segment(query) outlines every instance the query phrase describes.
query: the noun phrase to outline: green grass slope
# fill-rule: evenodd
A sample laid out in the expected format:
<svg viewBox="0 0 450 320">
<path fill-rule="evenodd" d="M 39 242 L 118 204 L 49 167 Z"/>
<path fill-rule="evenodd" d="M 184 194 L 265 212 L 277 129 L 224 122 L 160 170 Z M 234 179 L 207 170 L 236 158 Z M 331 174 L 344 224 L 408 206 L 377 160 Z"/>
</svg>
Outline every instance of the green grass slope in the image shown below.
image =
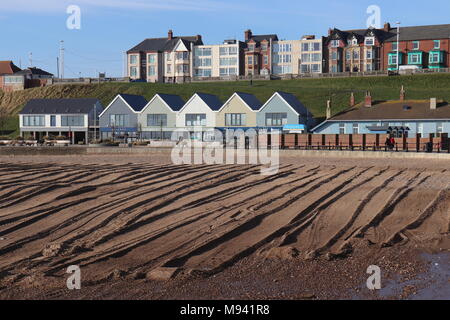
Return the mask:
<svg viewBox="0 0 450 320">
<path fill-rule="evenodd" d="M 18 126 L 17 115 L 29 99 L 40 98 L 80 98 L 85 97 L 98 98 L 105 107 L 119 93 L 142 95 L 149 99 L 156 93 L 178 94 L 187 100 L 196 92 L 216 94 L 224 103 L 234 91 L 240 91 L 254 94 L 263 103 L 276 91 L 283 91 L 292 93 L 309 108 L 316 117 L 321 117 L 325 116 L 326 102 L 331 96 L 334 114 L 348 108 L 350 92 L 355 92 L 356 101 L 363 101 L 365 90 L 371 90 L 374 100 L 387 100 L 398 99 L 401 86 L 404 85 L 407 93 L 407 99 L 427 99 L 434 97 L 450 102 L 450 74 L 432 74 L 430 75 L 423 75 L 388 77 L 369 77 L 288 80 L 282 81 L 253 81 L 252 85 L 247 81 L 198 83 L 184 84 L 134 83 L 112 83 L 77 85 L 62 85 L 40 88 L 36 88 L 10 93 L 4 93 L 0 91 L 0 108 L 7 111 L 12 118 L 8 123 L 8 129 L 16 130 Z"/>
</svg>

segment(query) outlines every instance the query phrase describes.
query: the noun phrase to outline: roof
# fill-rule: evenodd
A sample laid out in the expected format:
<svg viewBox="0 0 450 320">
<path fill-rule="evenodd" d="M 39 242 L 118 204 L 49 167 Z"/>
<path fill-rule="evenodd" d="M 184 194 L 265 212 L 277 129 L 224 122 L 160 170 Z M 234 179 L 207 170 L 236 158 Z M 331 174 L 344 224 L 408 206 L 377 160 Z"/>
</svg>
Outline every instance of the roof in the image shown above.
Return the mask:
<svg viewBox="0 0 450 320">
<path fill-rule="evenodd" d="M 180 37 L 173 37 L 172 39 L 166 38 L 150 38 L 146 39 L 128 51 L 126 53 L 134 53 L 150 51 L 160 52 L 173 51 L 173 50 L 179 41 L 180 38 L 189 50 L 189 43 L 194 43 L 194 45 L 202 45 L 203 43 L 201 39 L 196 36 L 182 36 Z"/>
<path fill-rule="evenodd" d="M 222 103 L 217 96 L 210 94 L 200 93 L 196 93 L 196 95 L 200 97 L 210 108 L 211 110 L 215 111 L 219 111 L 221 108 L 223 104 Z"/>
<path fill-rule="evenodd" d="M 305 110 L 309 113 L 307 114 L 312 116 L 310 112 L 307 109 L 296 97 L 296 96 L 290 93 L 282 92 L 279 91 L 275 93 L 278 93 L 296 112 L 300 115 L 304 115 L 304 113 Z"/>
<path fill-rule="evenodd" d="M 21 69 L 19 67 L 15 66 L 13 62 L 11 61 L 0 61 L 0 75 L 11 75 L 17 72 L 21 71 Z"/>
<path fill-rule="evenodd" d="M 450 39 L 450 24 L 442 24 L 440 25 L 414 26 L 410 27 L 400 27 L 400 41 L 426 40 Z M 391 28 L 390 30 L 388 39 L 385 41 L 390 42 L 397 42 L 397 28 Z"/>
<path fill-rule="evenodd" d="M 123 94 L 119 94 L 118 96 L 122 97 L 125 101 L 135 112 L 139 112 L 142 111 L 147 104 L 148 102 L 144 97 L 139 95 Z"/>
<path fill-rule="evenodd" d="M 260 101 L 252 94 L 245 93 L 239 92 L 234 93 L 239 96 L 253 111 L 258 111 L 261 109 L 262 105 Z"/>
<path fill-rule="evenodd" d="M 338 114 L 327 120 L 328 121 L 361 121 L 404 120 L 429 120 L 450 119 L 450 105 L 444 103 L 438 104 L 437 110 L 430 110 L 430 101 L 389 101 L 375 104 L 371 107 L 365 107 L 360 105 L 349 109 Z M 406 106 L 411 108 L 403 108 Z"/>
<path fill-rule="evenodd" d="M 54 75 L 50 73 L 39 68 L 33 67 L 32 67 L 16 72 L 15 75 L 24 75 L 28 74 L 37 75 L 49 76 L 53 76 Z"/>
<path fill-rule="evenodd" d="M 251 40 L 254 40 L 256 42 L 262 42 L 264 40 L 270 41 L 268 40 L 278 41 L 278 36 L 275 34 L 269 34 L 267 35 L 252 35 L 249 40 L 245 41 L 247 42 Z"/>
<path fill-rule="evenodd" d="M 28 102 L 20 113 L 21 114 L 89 114 L 100 101 L 96 99 L 87 98 L 82 99 L 33 99 Z M 101 110 L 97 110 L 99 114 L 102 110 L 103 111 L 103 107 Z"/>
<path fill-rule="evenodd" d="M 185 103 L 183 99 L 179 96 L 178 95 L 166 94 L 157 94 L 171 109 L 173 111 L 180 111 L 184 105 Z"/>
<path fill-rule="evenodd" d="M 370 28 L 366 29 L 344 30 L 335 29 L 333 29 L 331 34 L 328 38 L 328 40 L 339 39 L 347 41 L 355 37 L 358 39 L 359 43 L 363 42 L 366 36 L 367 35 L 372 32 L 377 39 L 382 42 L 390 38 L 392 34 L 381 29 Z"/>
</svg>

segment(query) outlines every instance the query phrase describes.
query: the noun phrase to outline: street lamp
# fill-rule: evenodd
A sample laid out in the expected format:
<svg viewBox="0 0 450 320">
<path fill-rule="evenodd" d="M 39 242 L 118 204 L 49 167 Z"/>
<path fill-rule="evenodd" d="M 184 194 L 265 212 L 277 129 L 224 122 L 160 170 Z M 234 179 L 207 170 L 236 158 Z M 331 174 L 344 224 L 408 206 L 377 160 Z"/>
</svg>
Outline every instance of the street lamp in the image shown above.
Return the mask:
<svg viewBox="0 0 450 320">
<path fill-rule="evenodd" d="M 397 28 L 397 73 L 399 73 L 399 63 L 400 65 L 399 58 L 399 48 L 400 42 L 399 44 L 400 40 L 400 24 L 401 24 L 400 22 L 396 22 Z"/>
</svg>

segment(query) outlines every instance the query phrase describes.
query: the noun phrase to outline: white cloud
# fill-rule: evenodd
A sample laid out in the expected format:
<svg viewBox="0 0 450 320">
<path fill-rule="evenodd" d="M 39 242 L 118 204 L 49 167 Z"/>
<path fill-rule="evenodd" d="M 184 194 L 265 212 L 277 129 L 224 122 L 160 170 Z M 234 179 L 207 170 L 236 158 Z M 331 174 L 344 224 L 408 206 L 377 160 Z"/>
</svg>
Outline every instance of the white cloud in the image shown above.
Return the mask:
<svg viewBox="0 0 450 320">
<path fill-rule="evenodd" d="M 70 5 L 78 5 L 82 8 L 84 7 L 111 8 L 138 10 L 159 10 L 186 11 L 212 11 L 235 8 L 237 6 L 229 2 L 216 0 L 133 0 L 129 1 L 125 0 L 27 0 L 3 1 L 0 1 L 0 10 L 4 12 L 10 11 L 21 12 L 27 11 L 38 12 L 59 12 L 63 11 Z"/>
</svg>

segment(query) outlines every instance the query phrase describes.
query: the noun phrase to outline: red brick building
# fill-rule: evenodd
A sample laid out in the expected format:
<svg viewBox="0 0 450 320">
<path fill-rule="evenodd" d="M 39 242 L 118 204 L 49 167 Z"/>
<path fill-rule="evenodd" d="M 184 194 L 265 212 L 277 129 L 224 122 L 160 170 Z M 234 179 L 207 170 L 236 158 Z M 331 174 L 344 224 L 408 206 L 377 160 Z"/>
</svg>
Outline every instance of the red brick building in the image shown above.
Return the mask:
<svg viewBox="0 0 450 320">
<path fill-rule="evenodd" d="M 245 40 L 246 46 L 244 50 L 245 66 L 245 75 L 269 75 L 272 69 L 271 52 L 272 45 L 273 41 L 278 41 L 278 37 L 274 34 L 270 35 L 253 35 L 251 30 L 247 30 L 245 33 Z"/>
<path fill-rule="evenodd" d="M 382 70 L 388 70 L 393 71 L 397 70 L 397 28 L 386 23 L 382 29 L 371 28 L 367 29 L 341 31 L 335 28 L 330 30 L 325 44 L 330 54 L 324 55 L 328 63 L 328 72 L 332 73 L 341 72 L 366 72 Z M 450 24 L 442 25 L 404 27 L 399 28 L 399 46 L 398 58 L 399 66 L 408 66 L 402 68 L 421 69 L 428 69 L 449 68 L 450 54 Z"/>
</svg>

